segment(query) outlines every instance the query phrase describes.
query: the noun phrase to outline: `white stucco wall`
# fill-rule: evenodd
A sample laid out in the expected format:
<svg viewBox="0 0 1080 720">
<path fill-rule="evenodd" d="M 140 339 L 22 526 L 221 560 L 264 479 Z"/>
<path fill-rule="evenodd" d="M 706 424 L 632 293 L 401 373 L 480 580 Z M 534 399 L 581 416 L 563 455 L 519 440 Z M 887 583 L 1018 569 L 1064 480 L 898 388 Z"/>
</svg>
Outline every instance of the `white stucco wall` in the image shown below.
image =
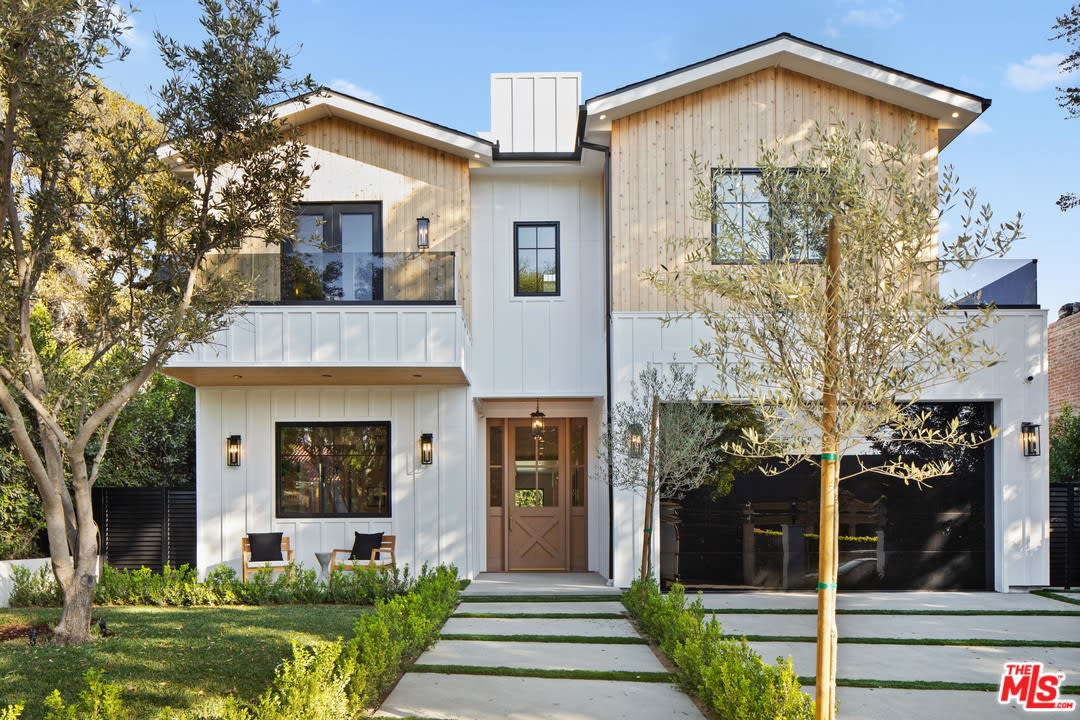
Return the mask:
<svg viewBox="0 0 1080 720">
<path fill-rule="evenodd" d="M 352 387 L 254 388 L 199 388 L 197 392 L 197 468 L 198 566 L 202 573 L 223 562 L 239 570 L 241 537 L 248 532 L 282 531 L 291 536 L 297 562 L 318 570 L 314 552 L 351 547 L 354 531 L 391 533 L 397 536 L 397 562 L 417 569 L 424 563 L 454 563 L 465 577 L 477 572 L 469 549 L 476 541 L 467 518 L 473 486 L 472 413 L 468 389 L 463 387 Z M 310 519 L 278 518 L 275 513 L 275 423 L 282 421 L 356 421 L 362 420 L 391 422 L 391 518 L 350 518 Z M 224 437 L 235 434 L 242 435 L 242 466 L 225 466 Z M 434 433 L 434 463 L 428 467 L 419 465 L 418 438 L 424 431 Z"/>
<path fill-rule="evenodd" d="M 1048 424 L 1046 356 L 1046 310 L 998 310 L 999 321 L 986 331 L 989 342 L 1004 356 L 1002 362 L 971 375 L 966 381 L 936 387 L 924 400 L 993 402 L 1000 435 L 994 446 L 993 549 L 995 567 L 993 586 L 998 591 L 1048 584 L 1049 556 Z M 616 313 L 612 321 L 614 402 L 627 399 L 631 382 L 647 364 L 689 363 L 697 366 L 699 382 L 705 387 L 715 384 L 715 371 L 695 357 L 689 349 L 699 340 L 710 336 L 701 319 L 681 319 L 664 325 L 664 313 Z M 640 531 L 644 507 L 643 497 L 629 491 L 616 491 L 614 504 L 615 584 L 622 586 L 630 583 L 640 565 Z M 1025 421 L 1041 424 L 1042 455 L 1024 458 L 1020 447 L 1019 427 Z M 659 537 L 654 535 L 653 557 L 659 557 Z"/>
</svg>

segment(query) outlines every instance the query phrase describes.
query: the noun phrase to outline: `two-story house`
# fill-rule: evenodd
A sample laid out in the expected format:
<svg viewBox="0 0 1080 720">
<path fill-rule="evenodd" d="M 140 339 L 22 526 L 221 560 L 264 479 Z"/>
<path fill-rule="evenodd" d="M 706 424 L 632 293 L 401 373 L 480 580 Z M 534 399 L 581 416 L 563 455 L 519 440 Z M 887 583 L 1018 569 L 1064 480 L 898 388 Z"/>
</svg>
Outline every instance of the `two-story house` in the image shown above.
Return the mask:
<svg viewBox="0 0 1080 720">
<path fill-rule="evenodd" d="M 932 159 L 990 105 L 988 100 L 786 35 L 780 36 L 583 101 L 579 73 L 494 74 L 491 78 L 491 131 L 476 137 L 331 91 L 278 108 L 282 119 L 301 128 L 317 169 L 299 209 L 297 236 L 276 247 L 254 241 L 242 250 L 236 266 L 253 280 L 256 296 L 219 340 L 171 360 L 166 372 L 197 387 L 198 562 L 201 572 L 221 563 L 238 566 L 243 534 L 278 529 L 291 536 L 299 562 L 315 567 L 315 552 L 351 546 L 353 531 L 395 533 L 399 563 L 454 563 L 468 578 L 485 571 L 590 571 L 626 586 L 639 561 L 644 502 L 632 492 L 612 490 L 596 451 L 597 436 L 612 404 L 628 397 L 630 382 L 647 363 L 694 362 L 690 349 L 706 328 L 692 319 L 663 322 L 678 306 L 641 280 L 641 272 L 664 261 L 666 239 L 704 231 L 691 220 L 689 154 L 754 169 L 760 141 L 803 138 L 815 121 L 828 122 L 833 113 L 898 134 L 914 119 L 923 152 Z M 1024 456 L 1018 438 L 1021 422 L 1046 423 L 1045 313 L 1029 304 L 1000 310 L 993 338 L 1007 360 L 926 400 L 982 402 L 1003 432 L 992 446 L 977 508 L 987 533 L 977 542 L 988 569 L 981 584 L 1001 590 L 1047 582 L 1046 456 Z"/>
</svg>

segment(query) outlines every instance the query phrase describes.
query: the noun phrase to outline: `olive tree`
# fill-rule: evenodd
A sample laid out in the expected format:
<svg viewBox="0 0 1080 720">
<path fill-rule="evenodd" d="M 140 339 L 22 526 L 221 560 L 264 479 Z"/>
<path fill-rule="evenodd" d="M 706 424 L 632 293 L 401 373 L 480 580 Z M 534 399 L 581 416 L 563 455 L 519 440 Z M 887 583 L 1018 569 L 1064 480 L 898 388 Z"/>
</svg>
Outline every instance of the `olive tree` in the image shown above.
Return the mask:
<svg viewBox="0 0 1080 720">
<path fill-rule="evenodd" d="M 157 123 L 127 106 L 120 111 L 93 75 L 105 61 L 122 61 L 125 15 L 108 0 L 27 0 L 0 6 L 0 406 L 12 438 L 41 497 L 54 574 L 63 592 L 63 611 L 52 638 L 61 645 L 88 641 L 98 548 L 90 495 L 106 453 L 110 434 L 124 405 L 167 359 L 225 327 L 245 290 L 238 280 L 214 269 L 226 265 L 210 259 L 234 251 L 246 237 L 283 238 L 295 226 L 290 210 L 306 183 L 304 145 L 280 127 L 271 104 L 311 88 L 311 80 L 287 80 L 291 57 L 275 47 L 277 5 L 259 0 L 201 0 L 204 39 L 200 45 L 182 45 L 158 33 L 155 38 L 171 77 L 158 90 L 159 111 Z"/>
<path fill-rule="evenodd" d="M 836 640 L 835 609 L 838 545 L 838 498 L 840 459 L 880 437 L 895 442 L 967 446 L 983 442 L 983 435 L 966 432 L 955 419 L 943 428 L 908 407 L 934 386 L 958 380 L 997 361 L 999 355 L 979 334 L 996 320 L 992 306 L 954 311 L 955 298 L 943 297 L 937 283 L 941 272 L 1004 253 L 1020 235 L 1020 218 L 996 225 L 990 207 L 977 205 L 975 191 L 960 191 L 951 167 L 937 172 L 936 156 L 926 157 L 915 144 L 913 127 L 898 138 L 885 139 L 878 130 L 835 124 L 817 126 L 802 143 L 761 147 L 757 188 L 767 212 L 730 212 L 745 195 L 744 178 L 720 161 L 711 167 L 695 158 L 696 191 L 692 202 L 694 218 L 714 228 L 711 236 L 674 241 L 683 259 L 677 267 L 660 267 L 648 273 L 649 281 L 680 299 L 690 312 L 703 318 L 713 335 L 694 350 L 718 370 L 718 397 L 750 402 L 763 414 L 766 433 L 749 427 L 731 452 L 761 458 L 774 473 L 803 461 L 821 467 L 820 561 L 818 571 L 817 718 L 834 717 Z M 891 457 L 870 469 L 861 465 L 856 472 L 874 472 L 917 485 L 952 472 L 949 460 Z M 938 217 L 958 203 L 960 232 L 938 242 Z"/>
</svg>

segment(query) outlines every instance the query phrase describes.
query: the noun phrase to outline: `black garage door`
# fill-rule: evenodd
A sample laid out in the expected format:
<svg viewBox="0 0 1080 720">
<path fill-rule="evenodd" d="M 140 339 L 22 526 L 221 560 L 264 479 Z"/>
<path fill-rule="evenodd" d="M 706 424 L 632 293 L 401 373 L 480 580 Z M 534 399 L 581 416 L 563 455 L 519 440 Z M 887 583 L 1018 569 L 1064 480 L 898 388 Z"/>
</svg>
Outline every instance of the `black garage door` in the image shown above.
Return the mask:
<svg viewBox="0 0 1080 720">
<path fill-rule="evenodd" d="M 841 521 L 840 590 L 907 589 L 987 589 L 992 582 L 992 524 L 992 442 L 978 448 L 952 451 L 948 459 L 954 463 L 954 475 L 932 481 L 931 486 L 922 489 L 873 474 L 841 481 Z M 686 585 L 709 587 L 782 587 L 785 558 L 782 527 L 803 528 L 803 541 L 788 546 L 789 588 L 812 588 L 816 582 L 817 557 L 818 469 L 807 464 L 771 478 L 755 473 L 737 477 L 732 494 L 716 499 L 707 488 L 686 496 L 680 502 L 677 550 L 679 579 Z M 934 403 L 921 406 L 942 422 L 958 416 L 973 430 L 988 427 L 992 419 L 992 403 Z M 844 458 L 841 473 L 849 474 L 858 468 L 857 457 Z M 673 532 L 662 533 L 662 554 L 671 552 Z M 885 449 L 910 455 L 929 451 L 906 447 Z M 791 557 L 798 565 L 792 573 Z"/>
</svg>

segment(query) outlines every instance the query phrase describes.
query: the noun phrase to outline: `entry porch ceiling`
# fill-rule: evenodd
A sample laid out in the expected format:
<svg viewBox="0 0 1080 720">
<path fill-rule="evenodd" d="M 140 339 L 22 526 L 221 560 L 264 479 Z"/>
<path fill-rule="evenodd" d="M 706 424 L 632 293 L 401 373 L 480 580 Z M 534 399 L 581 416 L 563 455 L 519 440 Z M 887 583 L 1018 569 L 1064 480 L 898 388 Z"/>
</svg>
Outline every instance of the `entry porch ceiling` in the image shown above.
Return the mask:
<svg viewBox="0 0 1080 720">
<path fill-rule="evenodd" d="M 470 383 L 461 367 L 348 366 L 305 366 L 193 367 L 165 367 L 162 371 L 167 375 L 195 387 L 309 386 L 378 386 L 433 385 L 465 386 Z"/>
</svg>

